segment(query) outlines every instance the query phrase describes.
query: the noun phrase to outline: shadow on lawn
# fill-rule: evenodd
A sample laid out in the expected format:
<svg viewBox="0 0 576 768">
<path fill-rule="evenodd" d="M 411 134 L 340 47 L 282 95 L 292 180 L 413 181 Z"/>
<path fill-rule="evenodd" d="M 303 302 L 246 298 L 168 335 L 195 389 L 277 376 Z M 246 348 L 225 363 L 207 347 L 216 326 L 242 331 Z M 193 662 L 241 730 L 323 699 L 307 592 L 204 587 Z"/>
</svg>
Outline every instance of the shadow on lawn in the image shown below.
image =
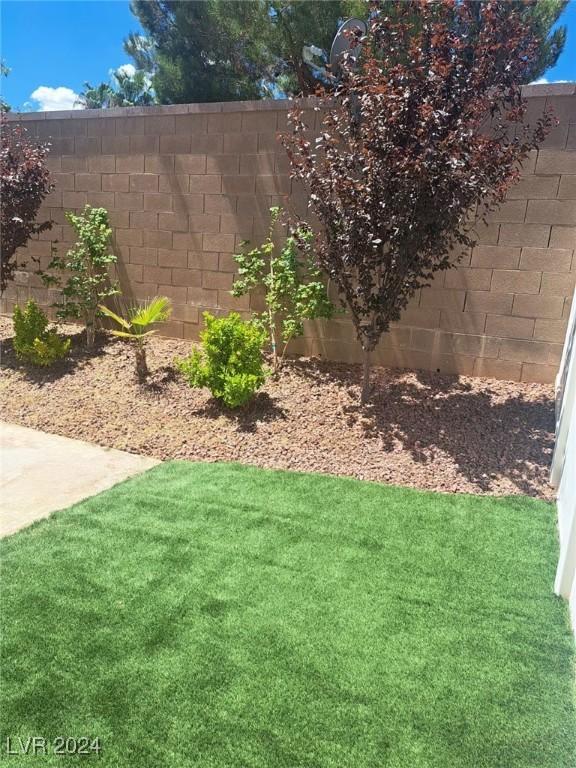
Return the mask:
<svg viewBox="0 0 576 768">
<path fill-rule="evenodd" d="M 69 353 L 66 357 L 47 367 L 36 366 L 17 359 L 13 346 L 13 337 L 6 338 L 1 340 L 2 362 L 2 367 L 22 374 L 29 380 L 40 387 L 53 382 L 90 363 L 94 358 L 104 354 L 105 348 L 117 342 L 105 333 L 97 332 L 93 347 L 87 349 L 85 341 L 85 331 L 80 331 L 76 333 L 61 335 L 71 340 L 71 345 Z"/>
<path fill-rule="evenodd" d="M 397 369 L 375 369 L 372 401 L 363 407 L 358 404 L 361 368 L 315 361 L 307 362 L 297 361 L 290 363 L 299 374 L 320 384 L 325 380 L 337 381 L 352 400 L 341 408 L 350 425 L 359 424 L 367 437 L 377 438 L 383 452 L 392 452 L 399 442 L 415 462 L 426 464 L 434 461 L 437 453 L 447 454 L 456 462 L 460 474 L 484 492 L 490 492 L 495 476 L 507 476 L 525 494 L 538 495 L 543 479 L 547 477 L 554 443 L 554 403 L 551 397 L 540 395 L 528 399 L 520 392 L 511 391 L 507 397 L 503 393 L 502 382 L 480 381 L 475 386 L 457 376 L 421 371 L 405 371 Z"/>
</svg>

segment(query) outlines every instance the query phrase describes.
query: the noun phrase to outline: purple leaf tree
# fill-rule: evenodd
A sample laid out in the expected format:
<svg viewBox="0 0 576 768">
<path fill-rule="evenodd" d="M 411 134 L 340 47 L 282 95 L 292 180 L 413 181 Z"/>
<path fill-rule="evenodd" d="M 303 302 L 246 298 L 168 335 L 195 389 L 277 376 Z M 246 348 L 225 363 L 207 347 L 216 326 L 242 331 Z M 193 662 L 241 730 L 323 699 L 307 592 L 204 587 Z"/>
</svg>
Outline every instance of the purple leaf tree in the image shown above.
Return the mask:
<svg viewBox="0 0 576 768">
<path fill-rule="evenodd" d="M 517 180 L 523 159 L 543 140 L 554 119 L 546 112 L 530 126 L 525 124 L 526 106 L 520 87 L 539 55 L 540 41 L 518 7 L 505 1 L 406 0 L 396 3 L 372 1 L 367 34 L 349 42 L 359 55 L 344 54 L 335 89 L 321 94 L 321 123 L 318 137 L 314 140 L 298 105 L 290 113 L 292 132 L 281 137 L 291 162 L 292 176 L 302 181 L 309 192 L 310 206 L 321 224 L 316 245 L 319 264 L 332 279 L 352 319 L 363 352 L 364 368 L 361 402 L 369 398 L 371 355 L 382 335 L 397 320 L 415 292 L 428 285 L 435 272 L 454 267 L 463 251 L 474 244 L 474 215 L 481 219 L 504 200 L 507 189 Z"/>
</svg>

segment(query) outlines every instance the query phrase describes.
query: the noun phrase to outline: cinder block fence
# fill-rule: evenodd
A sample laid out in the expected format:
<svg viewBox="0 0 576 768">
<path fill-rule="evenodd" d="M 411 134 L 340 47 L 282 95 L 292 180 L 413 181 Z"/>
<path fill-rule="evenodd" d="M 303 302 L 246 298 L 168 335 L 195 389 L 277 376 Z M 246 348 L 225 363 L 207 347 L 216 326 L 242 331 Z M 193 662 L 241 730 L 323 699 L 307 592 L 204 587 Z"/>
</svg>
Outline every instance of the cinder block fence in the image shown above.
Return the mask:
<svg viewBox="0 0 576 768">
<path fill-rule="evenodd" d="M 276 136 L 285 128 L 289 101 L 264 101 L 26 114 L 20 117 L 31 134 L 52 143 L 49 164 L 56 186 L 41 211 L 41 217 L 54 219 L 54 228 L 29 244 L 22 257 L 38 257 L 44 267 L 50 258 L 51 241 L 67 249 L 75 239 L 63 212 L 82 208 L 87 203 L 109 209 L 123 293 L 140 300 L 161 293 L 173 299 L 174 314 L 164 333 L 195 340 L 201 327 L 201 311 L 250 310 L 248 299 L 230 296 L 235 266 L 232 255 L 243 239 L 259 240 L 267 228 L 269 206 L 280 204 L 297 213 L 306 214 L 306 195 L 290 178 L 287 157 Z M 478 244 L 455 269 L 438 276 L 433 285 L 417 294 L 399 323 L 383 340 L 376 356 L 380 364 L 526 381 L 553 381 L 559 363 L 576 277 L 576 85 L 544 85 L 525 88 L 529 103 L 529 122 L 547 105 L 552 105 L 560 122 L 539 151 L 532 154 L 517 185 L 486 226 L 477 224 Z M 329 323 L 311 323 L 295 352 L 322 355 L 335 360 L 358 361 L 359 353 L 350 322 L 343 317 Z M 2 312 L 11 312 L 14 303 L 31 297 L 48 306 L 54 298 L 31 271 L 21 271 L 3 298 Z M 311 124 L 320 119 L 308 103 Z"/>
</svg>

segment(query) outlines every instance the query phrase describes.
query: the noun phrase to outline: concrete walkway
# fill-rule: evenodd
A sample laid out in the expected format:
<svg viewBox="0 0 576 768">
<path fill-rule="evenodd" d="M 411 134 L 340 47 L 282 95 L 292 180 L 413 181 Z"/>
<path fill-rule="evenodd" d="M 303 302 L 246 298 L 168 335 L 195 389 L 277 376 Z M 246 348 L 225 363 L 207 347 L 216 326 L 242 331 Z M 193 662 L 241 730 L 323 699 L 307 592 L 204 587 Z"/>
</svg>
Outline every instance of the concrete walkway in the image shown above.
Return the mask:
<svg viewBox="0 0 576 768">
<path fill-rule="evenodd" d="M 55 511 L 69 506 L 85 498 L 96 494 L 133 475 L 144 471 L 158 464 L 157 460 L 95 445 L 2 422 L 0 426 L 0 536 L 8 535 Z"/>
</svg>

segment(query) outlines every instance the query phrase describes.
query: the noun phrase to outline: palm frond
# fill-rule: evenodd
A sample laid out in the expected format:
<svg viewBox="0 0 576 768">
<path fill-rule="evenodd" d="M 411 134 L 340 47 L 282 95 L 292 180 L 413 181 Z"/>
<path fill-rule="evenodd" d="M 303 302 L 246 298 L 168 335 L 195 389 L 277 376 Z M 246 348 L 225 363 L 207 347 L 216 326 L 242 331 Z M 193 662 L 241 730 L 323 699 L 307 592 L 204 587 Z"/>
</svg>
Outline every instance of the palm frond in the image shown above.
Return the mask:
<svg viewBox="0 0 576 768">
<path fill-rule="evenodd" d="M 131 311 L 130 315 L 131 323 L 136 326 L 145 327 L 152 324 L 164 321 L 170 316 L 172 310 L 170 298 L 163 296 L 158 296 Z"/>
<path fill-rule="evenodd" d="M 140 333 L 128 332 L 116 330 L 112 330 L 111 333 L 115 336 L 128 339 L 134 341 L 139 341 L 144 338 L 155 334 L 157 330 L 151 330 L 146 332 Z"/>
<path fill-rule="evenodd" d="M 137 338 L 134 333 L 126 332 L 127 331 L 114 330 L 110 330 L 111 334 L 117 337 L 133 340 Z"/>
<path fill-rule="evenodd" d="M 102 313 L 113 320 L 122 327 L 129 331 L 131 323 L 115 313 L 107 307 L 103 305 L 99 305 L 99 308 Z"/>
</svg>

